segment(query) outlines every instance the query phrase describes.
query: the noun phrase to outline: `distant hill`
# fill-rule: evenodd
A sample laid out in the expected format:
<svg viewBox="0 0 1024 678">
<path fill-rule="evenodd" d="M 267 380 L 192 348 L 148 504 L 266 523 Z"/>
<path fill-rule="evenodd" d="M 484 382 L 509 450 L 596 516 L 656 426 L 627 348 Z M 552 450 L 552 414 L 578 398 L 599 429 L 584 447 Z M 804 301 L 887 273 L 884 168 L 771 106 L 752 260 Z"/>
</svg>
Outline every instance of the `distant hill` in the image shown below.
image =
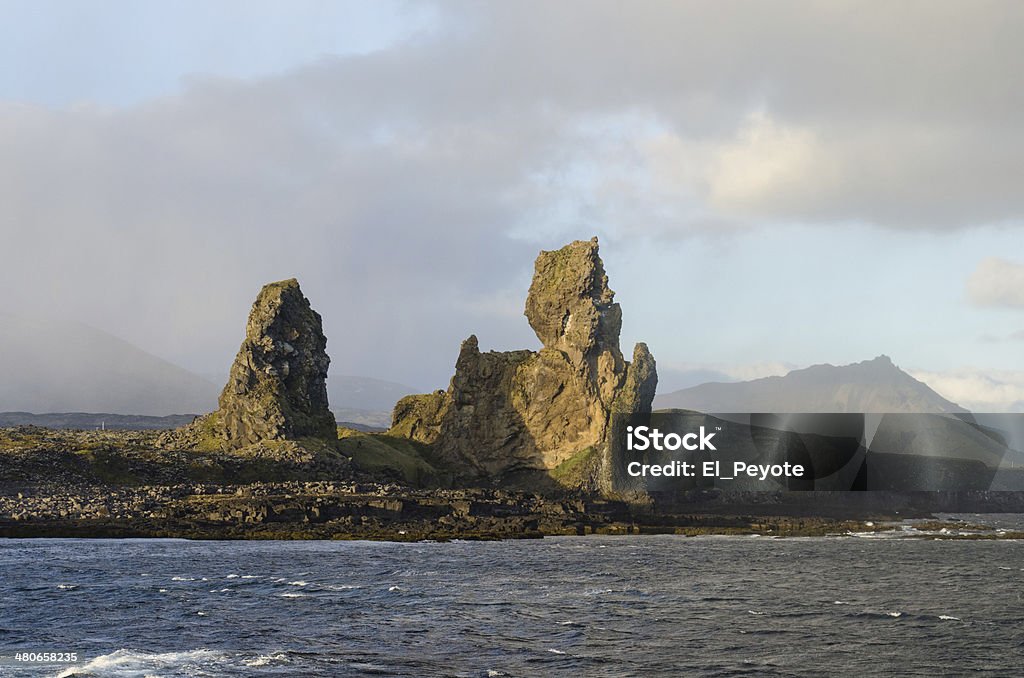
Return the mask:
<svg viewBox="0 0 1024 678">
<path fill-rule="evenodd" d="M 196 415 L 175 415 L 161 416 L 129 415 L 106 413 L 55 413 L 35 414 L 23 412 L 0 412 L 0 427 L 9 427 L 29 425 L 53 429 L 77 429 L 86 430 L 103 428 L 107 430 L 151 430 L 172 429 L 191 423 Z"/>
<path fill-rule="evenodd" d="M 227 376 L 199 376 L 105 332 L 81 323 L 32 318 L 0 312 L 0 412 L 11 425 L 34 423 L 53 427 L 92 428 L 106 421 L 109 428 L 166 428 L 191 420 L 191 415 L 213 411 Z M 395 403 L 404 396 L 423 391 L 419 388 L 369 377 L 330 374 L 328 381 L 330 407 L 339 421 L 375 429 L 388 428 Z M 125 419 L 115 424 L 117 415 L 141 415 L 149 417 L 186 416 L 158 421 Z M 39 414 L 49 414 L 48 423 L 31 419 Z"/>
<path fill-rule="evenodd" d="M 727 383 L 713 382 L 657 396 L 654 403 L 656 409 L 680 408 L 706 412 L 760 412 L 783 413 L 857 412 L 870 413 L 966 413 L 965 409 L 941 396 L 925 384 L 897 367 L 888 356 L 882 355 L 872 360 L 841 366 L 822 364 L 790 372 L 784 376 L 775 376 L 743 382 Z"/>
<path fill-rule="evenodd" d="M 338 421 L 355 428 L 366 430 L 382 430 L 390 427 L 392 414 L 396 402 L 404 396 L 421 392 L 417 388 L 399 383 L 359 376 L 330 374 L 327 381 L 330 406 Z"/>
<path fill-rule="evenodd" d="M 349 409 L 371 411 L 385 411 L 390 415 L 397 401 L 404 396 L 419 393 L 421 389 L 399 383 L 366 377 L 349 375 L 340 375 L 331 373 L 327 381 L 329 400 L 332 409 Z"/>
<path fill-rule="evenodd" d="M 39 413 L 62 412 L 115 412 L 120 414 L 155 415 L 202 413 L 214 409 L 219 386 L 103 331 L 80 323 L 30 318 L 0 312 L 0 410 Z"/>
<path fill-rule="evenodd" d="M 169 415 L 163 416 L 129 415 L 109 413 L 49 413 L 37 414 L 25 412 L 0 412 L 0 427 L 35 426 L 53 429 L 64 429 L 87 430 L 103 428 L 107 430 L 160 430 L 177 428 L 193 422 L 196 415 Z M 365 432 L 378 432 L 390 428 L 391 412 L 337 409 L 335 413 L 338 424 L 346 427 Z"/>
</svg>

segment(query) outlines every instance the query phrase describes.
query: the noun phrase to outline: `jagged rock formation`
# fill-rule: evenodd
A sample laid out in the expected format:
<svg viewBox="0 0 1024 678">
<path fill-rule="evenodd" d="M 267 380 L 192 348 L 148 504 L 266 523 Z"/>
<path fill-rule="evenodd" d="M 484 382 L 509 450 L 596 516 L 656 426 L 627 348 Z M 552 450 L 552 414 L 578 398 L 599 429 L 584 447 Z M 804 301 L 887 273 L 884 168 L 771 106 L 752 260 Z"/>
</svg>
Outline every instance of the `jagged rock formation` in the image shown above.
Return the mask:
<svg viewBox="0 0 1024 678">
<path fill-rule="evenodd" d="M 218 411 L 211 416 L 211 427 L 232 447 L 241 447 L 259 442 L 309 437 L 336 438 L 336 424 L 328 406 L 326 383 L 329 363 L 320 315 L 313 310 L 294 278 L 265 285 L 260 292 L 249 315 L 245 338 L 230 371 L 229 379 L 220 396 Z"/>
<path fill-rule="evenodd" d="M 644 343 L 636 344 L 632 363 L 625 361 L 619 347 L 621 309 L 613 299 L 595 239 L 574 242 L 556 251 L 544 251 L 537 257 L 534 278 L 526 301 L 525 314 L 543 345 L 540 351 L 481 352 L 475 335 L 463 342 L 449 390 L 404 398 L 396 405 L 391 432 L 430 444 L 455 463 L 468 465 L 482 475 L 497 476 L 523 469 L 549 470 L 556 478 L 568 467 L 605 464 L 614 414 L 626 415 L 650 412 L 657 380 L 655 361 Z M 591 483 L 604 484 L 593 473 Z"/>
</svg>

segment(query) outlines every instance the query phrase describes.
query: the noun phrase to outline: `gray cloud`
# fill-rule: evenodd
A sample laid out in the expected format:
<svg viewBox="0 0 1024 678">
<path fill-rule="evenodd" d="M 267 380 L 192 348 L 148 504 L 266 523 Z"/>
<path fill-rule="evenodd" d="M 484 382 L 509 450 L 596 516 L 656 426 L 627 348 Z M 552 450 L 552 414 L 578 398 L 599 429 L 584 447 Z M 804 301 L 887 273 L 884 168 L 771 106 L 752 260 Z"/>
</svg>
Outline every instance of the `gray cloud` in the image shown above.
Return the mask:
<svg viewBox="0 0 1024 678">
<path fill-rule="evenodd" d="M 1024 174 L 1024 94 L 1016 81 L 1024 63 L 1019 43 L 1024 7 L 1018 3 L 898 3 L 868 8 L 860 3 L 583 2 L 442 3 L 437 31 L 364 56 L 329 57 L 278 75 L 248 80 L 193 76 L 181 92 L 127 108 L 78 107 L 57 111 L 27 104 L 0 103 L 0 222 L 8 257 L 0 278 L 15 293 L 4 304 L 79 317 L 201 372 L 223 370 L 240 340 L 246 309 L 263 281 L 297 275 L 326 322 L 337 370 L 432 386 L 444 383 L 460 338 L 477 330 L 485 347 L 531 346 L 534 337 L 517 311 L 537 248 L 596 233 L 621 243 L 628 236 L 668 237 L 747 228 L 776 221 L 863 222 L 894 229 L 959 229 L 982 223 L 1020 223 L 1024 197 L 1013 179 Z"/>
</svg>

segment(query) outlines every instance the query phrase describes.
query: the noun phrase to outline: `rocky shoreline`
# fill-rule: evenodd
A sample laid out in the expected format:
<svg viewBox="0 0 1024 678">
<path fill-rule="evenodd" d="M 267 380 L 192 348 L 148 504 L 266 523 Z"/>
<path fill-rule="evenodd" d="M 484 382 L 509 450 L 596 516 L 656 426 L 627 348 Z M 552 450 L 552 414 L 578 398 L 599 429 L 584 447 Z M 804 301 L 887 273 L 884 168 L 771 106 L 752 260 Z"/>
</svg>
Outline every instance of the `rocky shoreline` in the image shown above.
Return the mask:
<svg viewBox="0 0 1024 678">
<path fill-rule="evenodd" d="M 0 430 L 0 537 L 161 537 L 203 539 L 363 539 L 390 540 L 506 539 L 595 534 L 758 534 L 778 536 L 812 536 L 870 531 L 908 518 L 929 519 L 935 513 L 973 511 L 1024 512 L 1024 496 L 1010 492 L 939 493 L 831 492 L 726 492 L 705 489 L 618 499 L 543 483 L 533 476 L 521 477 L 514 487 L 486 487 L 433 473 L 416 484 L 398 472 L 409 442 L 383 435 L 348 432 L 333 445 L 248 447 L 243 455 L 220 450 L 174 449 L 182 436 L 153 432 L 75 431 L 20 427 Z M 396 455 L 387 467 L 368 464 L 390 452 Z M 955 521 L 940 538 L 959 537 Z M 987 537 L 1013 538 L 1012 532 Z"/>
<path fill-rule="evenodd" d="M 887 514 L 871 510 L 828 516 L 834 507 L 823 504 L 823 515 L 815 515 L 810 504 L 799 505 L 762 496 L 761 512 L 743 512 L 757 506 L 750 497 L 748 503 L 704 501 L 703 511 L 670 514 L 651 507 L 585 496 L 553 498 L 533 494 L 487 489 L 420 490 L 393 484 L 314 481 L 235 485 L 191 484 L 121 487 L 96 485 L 68 489 L 42 484 L 8 484 L 0 489 L 0 538 L 41 537 L 239 539 L 354 539 L 387 540 L 516 539 L 563 535 L 614 534 L 622 535 L 663 534 L 752 534 L 776 536 L 818 536 L 887 530 L 904 518 L 929 518 L 929 512 L 912 509 Z M 974 529 L 966 536 L 959 521 L 931 522 L 939 538 L 1024 538 L 1024 534 Z"/>
</svg>

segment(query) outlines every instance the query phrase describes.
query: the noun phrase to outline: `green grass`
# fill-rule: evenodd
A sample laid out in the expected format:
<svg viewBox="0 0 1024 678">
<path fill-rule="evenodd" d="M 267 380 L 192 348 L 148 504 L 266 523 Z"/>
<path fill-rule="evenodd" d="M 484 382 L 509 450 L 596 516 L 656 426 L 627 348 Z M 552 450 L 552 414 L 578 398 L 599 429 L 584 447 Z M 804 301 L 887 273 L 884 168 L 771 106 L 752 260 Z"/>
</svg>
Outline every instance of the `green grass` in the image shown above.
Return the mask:
<svg viewBox="0 0 1024 678">
<path fill-rule="evenodd" d="M 598 450 L 594 446 L 589 446 L 580 451 L 550 471 L 551 477 L 562 486 L 574 488 L 589 484 L 591 479 L 595 476 L 601 460 Z"/>
<path fill-rule="evenodd" d="M 198 419 L 194 424 L 200 434 L 200 438 L 195 448 L 196 451 L 201 452 L 212 453 L 221 451 L 225 446 L 225 441 L 221 434 L 221 426 L 219 414 L 214 412 Z"/>
<path fill-rule="evenodd" d="M 6 431 L 0 434 L 0 450 L 9 451 L 19 450 L 34 447 L 45 443 L 45 436 L 41 433 L 35 434 L 13 431 Z"/>
<path fill-rule="evenodd" d="M 407 439 L 383 434 L 369 434 L 339 426 L 338 451 L 351 458 L 356 465 L 365 471 L 391 478 L 400 479 L 412 484 L 421 486 L 433 484 L 437 476 L 437 470 L 422 457 L 419 445 Z"/>
</svg>

